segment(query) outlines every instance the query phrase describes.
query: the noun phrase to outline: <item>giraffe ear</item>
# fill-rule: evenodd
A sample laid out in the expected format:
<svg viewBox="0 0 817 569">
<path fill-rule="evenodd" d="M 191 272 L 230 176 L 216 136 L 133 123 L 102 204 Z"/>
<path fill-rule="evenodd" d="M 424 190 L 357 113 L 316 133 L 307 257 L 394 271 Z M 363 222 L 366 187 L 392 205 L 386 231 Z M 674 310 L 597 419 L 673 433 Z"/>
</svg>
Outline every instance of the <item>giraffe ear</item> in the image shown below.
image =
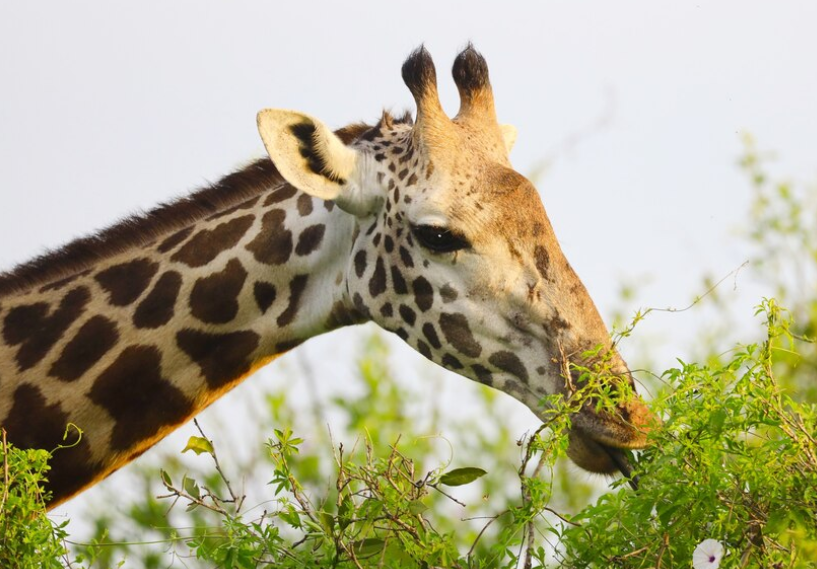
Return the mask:
<svg viewBox="0 0 817 569">
<path fill-rule="evenodd" d="M 512 149 L 515 144 L 517 137 L 517 129 L 513 125 L 507 124 L 503 124 L 499 126 L 504 140 L 507 153 L 510 154 Z"/>
<path fill-rule="evenodd" d="M 264 109 L 257 114 L 257 121 L 260 134 L 270 158 L 286 181 L 307 194 L 326 200 L 335 200 L 340 208 L 355 215 L 364 215 L 373 210 L 377 202 L 377 196 L 366 190 L 375 186 L 367 178 L 371 168 L 367 168 L 368 156 L 346 145 L 322 122 L 308 115 L 294 111 L 275 109 Z"/>
</svg>

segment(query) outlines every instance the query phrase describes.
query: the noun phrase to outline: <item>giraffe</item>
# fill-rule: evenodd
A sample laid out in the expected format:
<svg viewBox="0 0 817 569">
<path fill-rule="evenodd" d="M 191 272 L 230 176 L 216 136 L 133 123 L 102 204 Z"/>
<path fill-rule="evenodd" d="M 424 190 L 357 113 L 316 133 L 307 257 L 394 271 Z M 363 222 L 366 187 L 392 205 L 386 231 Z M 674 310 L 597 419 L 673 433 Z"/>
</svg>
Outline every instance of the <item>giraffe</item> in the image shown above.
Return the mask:
<svg viewBox="0 0 817 569">
<path fill-rule="evenodd" d="M 457 116 L 449 119 L 439 102 L 434 62 L 422 46 L 403 63 L 402 76 L 417 105 L 416 117 L 385 114 L 374 126 L 356 123 L 334 132 L 316 118 L 296 111 L 266 109 L 257 114 L 259 132 L 269 155 L 180 200 L 71 243 L 0 276 L 0 422 L 12 443 L 25 448 L 62 448 L 55 452 L 48 484 L 54 507 L 128 463 L 262 366 L 311 337 L 347 325 L 372 321 L 399 337 L 431 361 L 464 376 L 511 394 L 543 418 L 540 402 L 547 394 L 566 393 L 571 381 L 563 372 L 564 355 L 580 363 L 584 351 L 600 345 L 612 360 L 611 387 L 634 385 L 590 296 L 561 251 L 538 194 L 531 183 L 511 167 L 508 155 L 517 131 L 497 122 L 487 64 L 471 44 L 456 57 L 452 72 L 462 102 Z M 610 413 L 587 405 L 572 417 L 568 456 L 582 468 L 594 472 L 629 471 L 622 449 L 643 448 L 652 414 L 637 396 Z M 68 423 L 83 429 L 78 441 L 63 441 Z"/>
</svg>

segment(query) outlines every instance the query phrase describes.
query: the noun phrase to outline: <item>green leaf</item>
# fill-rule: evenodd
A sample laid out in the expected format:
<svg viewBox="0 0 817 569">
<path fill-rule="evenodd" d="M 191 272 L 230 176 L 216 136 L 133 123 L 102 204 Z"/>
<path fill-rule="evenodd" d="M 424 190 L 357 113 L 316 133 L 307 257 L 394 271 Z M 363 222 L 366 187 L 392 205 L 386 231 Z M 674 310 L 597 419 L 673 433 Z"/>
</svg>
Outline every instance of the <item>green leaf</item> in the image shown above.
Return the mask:
<svg viewBox="0 0 817 569">
<path fill-rule="evenodd" d="M 191 436 L 188 441 L 186 447 L 181 452 L 183 453 L 191 450 L 199 455 L 205 452 L 212 454 L 215 452 L 211 442 L 205 438 L 196 436 Z"/>
<path fill-rule="evenodd" d="M 367 538 L 353 543 L 353 547 L 357 555 L 361 557 L 367 557 L 375 555 L 381 552 L 386 542 L 381 538 Z"/>
<path fill-rule="evenodd" d="M 342 499 L 340 504 L 338 507 L 338 524 L 343 531 L 350 523 L 354 510 L 354 503 L 349 495 L 345 495 Z"/>
<path fill-rule="evenodd" d="M 682 508 L 686 509 L 687 508 L 686 504 L 675 503 L 677 504 L 672 504 L 667 507 L 663 509 L 658 509 L 658 517 L 661 523 L 663 528 L 669 528 L 673 519 L 674 514 L 680 509 Z"/>
<path fill-rule="evenodd" d="M 299 514 L 296 510 L 292 505 L 288 505 L 286 508 L 278 513 L 278 517 L 291 526 L 296 529 L 300 529 L 302 526 L 302 521 Z"/>
<path fill-rule="evenodd" d="M 419 515 L 423 513 L 430 508 L 420 500 L 414 500 L 409 503 L 408 509 L 411 513 L 415 515 Z"/>
<path fill-rule="evenodd" d="M 488 473 L 484 470 L 476 467 L 464 467 L 452 470 L 444 474 L 440 478 L 440 483 L 449 486 L 459 486 L 468 484 Z"/>
<path fill-rule="evenodd" d="M 716 437 L 720 435 L 723 429 L 727 416 L 726 412 L 720 409 L 713 412 L 710 416 L 709 420 L 709 424 L 710 432 Z"/>
<path fill-rule="evenodd" d="M 160 475 L 162 482 L 166 487 L 171 488 L 172 488 L 173 485 L 172 480 L 170 476 L 164 469 L 160 470 Z"/>
<path fill-rule="evenodd" d="M 335 519 L 333 515 L 327 512 L 322 511 L 320 514 L 320 521 L 327 533 L 332 534 L 334 530 L 335 526 Z"/>
<path fill-rule="evenodd" d="M 195 480 L 190 478 L 184 477 L 183 482 L 183 488 L 185 492 L 191 496 L 196 499 L 200 499 L 201 495 L 199 486 Z"/>
</svg>

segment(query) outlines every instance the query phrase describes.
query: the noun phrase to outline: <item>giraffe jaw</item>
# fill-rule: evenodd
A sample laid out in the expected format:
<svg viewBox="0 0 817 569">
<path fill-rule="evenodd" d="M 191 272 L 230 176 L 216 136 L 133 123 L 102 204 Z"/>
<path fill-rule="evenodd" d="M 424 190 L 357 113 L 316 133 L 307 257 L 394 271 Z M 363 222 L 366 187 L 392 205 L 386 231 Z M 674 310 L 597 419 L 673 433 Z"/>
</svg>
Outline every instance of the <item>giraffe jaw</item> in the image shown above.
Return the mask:
<svg viewBox="0 0 817 569">
<path fill-rule="evenodd" d="M 626 478 L 633 489 L 637 489 L 638 477 L 633 477 L 633 468 L 625 450 L 641 449 L 647 446 L 647 434 L 658 418 L 651 413 L 640 398 L 630 403 L 625 411 L 628 420 L 624 421 L 621 417 L 605 416 L 592 412 L 587 408 L 573 416 L 573 423 L 569 435 L 568 455 L 574 463 L 585 470 L 596 473 L 609 474 L 619 472 Z"/>
<path fill-rule="evenodd" d="M 581 439 L 581 448 L 592 453 L 593 457 L 592 462 L 586 462 L 587 455 L 579 456 L 576 450 L 576 436 L 580 436 L 571 431 L 568 454 L 575 463 L 586 470 L 603 474 L 613 474 L 618 471 L 628 482 L 633 489 L 638 490 L 639 476 L 633 476 L 633 468 L 627 455 L 623 449 L 610 446 L 586 437 Z"/>
</svg>

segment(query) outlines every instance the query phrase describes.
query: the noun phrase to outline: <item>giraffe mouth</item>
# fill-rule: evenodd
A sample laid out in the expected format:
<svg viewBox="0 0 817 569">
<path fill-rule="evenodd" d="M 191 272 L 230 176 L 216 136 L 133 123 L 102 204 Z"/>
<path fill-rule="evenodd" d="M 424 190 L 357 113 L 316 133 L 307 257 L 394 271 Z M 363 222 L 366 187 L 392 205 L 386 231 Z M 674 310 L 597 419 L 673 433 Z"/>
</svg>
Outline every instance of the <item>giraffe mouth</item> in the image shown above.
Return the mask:
<svg viewBox="0 0 817 569">
<path fill-rule="evenodd" d="M 638 490 L 640 480 L 638 476 L 633 474 L 633 468 L 627 456 L 623 450 L 607 446 L 600 443 L 597 443 L 601 448 L 609 457 L 611 461 L 627 481 L 630 486 L 634 491 Z"/>
<path fill-rule="evenodd" d="M 639 486 L 639 478 L 634 473 L 634 469 L 626 451 L 627 448 L 640 448 L 644 445 L 628 445 L 624 447 L 613 446 L 574 424 L 574 426 L 569 432 L 568 457 L 581 468 L 590 472 L 610 475 L 618 472 L 625 478 L 630 486 L 636 491 Z"/>
</svg>

